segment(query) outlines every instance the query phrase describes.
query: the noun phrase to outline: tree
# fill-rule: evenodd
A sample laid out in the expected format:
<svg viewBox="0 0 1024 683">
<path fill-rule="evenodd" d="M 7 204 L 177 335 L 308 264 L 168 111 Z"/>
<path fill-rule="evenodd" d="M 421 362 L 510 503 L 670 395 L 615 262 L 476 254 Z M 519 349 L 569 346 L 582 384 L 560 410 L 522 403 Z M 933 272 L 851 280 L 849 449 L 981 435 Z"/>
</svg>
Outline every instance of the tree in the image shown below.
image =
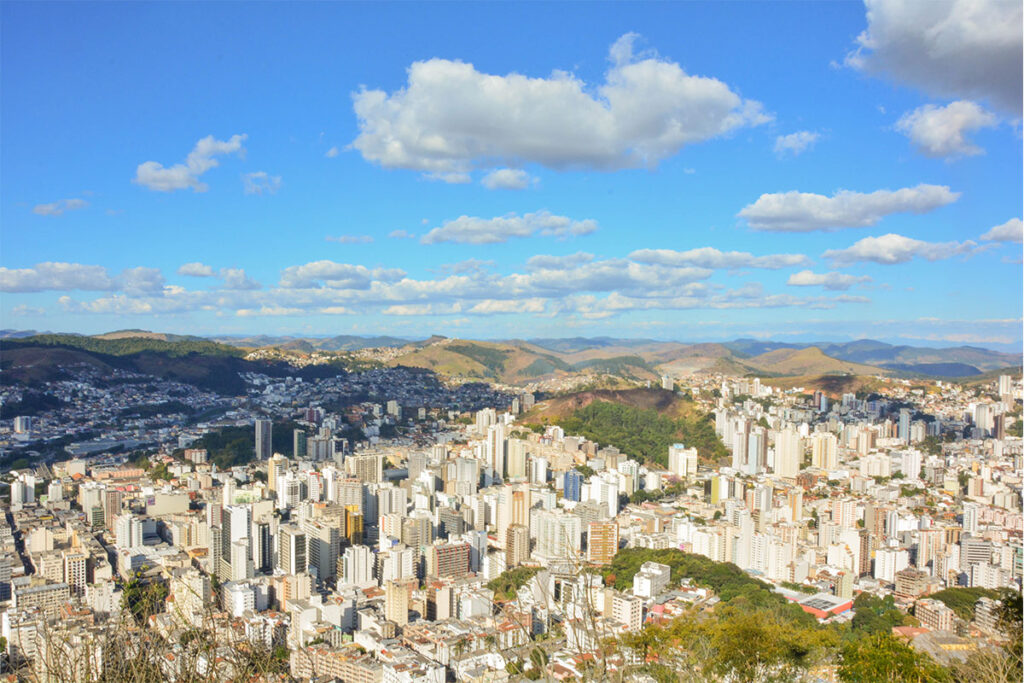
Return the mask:
<svg viewBox="0 0 1024 683">
<path fill-rule="evenodd" d="M 920 654 L 888 633 L 881 632 L 868 637 L 851 641 L 843 648 L 838 672 L 841 681 L 845 683 L 946 683 L 952 680 L 949 671 L 935 663 L 926 655 Z"/>
</svg>

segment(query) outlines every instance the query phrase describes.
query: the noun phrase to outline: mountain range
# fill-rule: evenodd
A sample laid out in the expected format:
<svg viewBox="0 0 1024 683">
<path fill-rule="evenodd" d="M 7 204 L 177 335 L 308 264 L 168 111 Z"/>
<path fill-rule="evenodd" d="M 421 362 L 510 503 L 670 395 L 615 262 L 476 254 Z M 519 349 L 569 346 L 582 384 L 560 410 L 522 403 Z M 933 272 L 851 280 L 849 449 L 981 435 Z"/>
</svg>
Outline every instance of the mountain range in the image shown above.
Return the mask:
<svg viewBox="0 0 1024 683">
<path fill-rule="evenodd" d="M 318 352 L 337 355 L 331 366 L 338 370 L 354 362 L 353 351 L 383 349 L 379 354 L 363 351 L 359 363 L 426 368 L 447 376 L 519 384 L 574 375 L 590 375 L 614 386 L 659 381 L 662 375 L 683 376 L 699 372 L 779 378 L 810 378 L 890 375 L 904 377 L 963 379 L 1021 366 L 1021 356 L 973 346 L 937 348 L 896 345 L 878 341 L 784 343 L 751 339 L 695 344 L 647 339 L 622 339 L 606 337 L 484 341 L 434 337 L 416 341 L 387 336 L 281 337 L 201 337 L 158 333 L 141 330 L 121 330 L 100 335 L 48 335 L 5 330 L 0 333 L 3 355 L 0 364 L 5 382 L 52 377 L 50 369 L 73 360 L 106 367 L 121 367 L 203 383 L 207 374 L 213 373 L 217 385 L 238 371 L 266 367 L 271 374 L 282 372 L 287 360 Z M 277 360 L 260 362 L 243 358 L 255 349 L 274 350 Z"/>
</svg>

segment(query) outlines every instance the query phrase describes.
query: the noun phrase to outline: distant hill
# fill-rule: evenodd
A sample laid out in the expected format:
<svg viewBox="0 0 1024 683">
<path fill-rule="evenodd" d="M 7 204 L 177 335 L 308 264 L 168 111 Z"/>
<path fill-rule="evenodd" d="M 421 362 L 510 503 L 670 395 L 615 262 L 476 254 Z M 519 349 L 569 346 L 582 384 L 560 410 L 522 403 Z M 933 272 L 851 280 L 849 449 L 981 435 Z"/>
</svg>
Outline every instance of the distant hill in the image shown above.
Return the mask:
<svg viewBox="0 0 1024 683">
<path fill-rule="evenodd" d="M 799 349 L 786 348 L 773 350 L 751 358 L 744 359 L 743 364 L 770 375 L 802 376 L 807 375 L 863 375 L 886 374 L 885 370 L 872 366 L 850 362 L 826 355 L 821 349 L 814 347 Z"/>
<path fill-rule="evenodd" d="M 297 350 L 308 354 L 315 350 L 330 351 L 352 351 L 366 348 L 399 347 L 409 344 L 409 340 L 386 336 L 370 336 L 366 337 L 347 335 L 322 338 L 318 337 L 303 337 L 254 335 L 255 336 L 223 336 L 211 338 L 216 342 L 242 348 L 257 348 L 274 347 L 286 350 Z"/>
<path fill-rule="evenodd" d="M 512 384 L 569 372 L 572 368 L 558 357 L 532 349 L 525 345 L 472 341 L 437 337 L 422 343 L 410 344 L 402 349 L 403 353 L 388 363 L 394 366 L 400 365 L 427 368 L 444 375 L 481 379 Z"/>
<path fill-rule="evenodd" d="M 880 341 L 863 339 L 851 342 L 837 343 L 829 342 L 795 343 L 768 342 L 749 339 L 741 339 L 723 344 L 738 354 L 755 356 L 782 349 L 803 349 L 815 347 L 827 355 L 837 359 L 922 375 L 942 377 L 959 377 L 1020 364 L 1022 359 L 1019 354 L 1005 353 L 979 347 L 967 346 L 936 348 L 888 344 Z"/>
<path fill-rule="evenodd" d="M 635 389 L 611 390 L 605 389 L 585 391 L 547 398 L 537 403 L 533 409 L 524 415 L 521 421 L 528 422 L 547 421 L 556 422 L 571 415 L 595 402 L 607 402 L 655 412 L 672 418 L 689 417 L 694 414 L 694 402 L 683 399 L 673 392 L 657 388 L 637 388 Z"/>
<path fill-rule="evenodd" d="M 344 369 L 331 366 L 312 366 L 296 370 L 283 363 L 244 360 L 241 349 L 204 340 L 168 341 L 145 337 L 127 336 L 108 339 L 70 335 L 41 335 L 33 337 L 1 341 L 0 379 L 2 383 L 32 386 L 38 383 L 63 379 L 68 375 L 64 368 L 75 365 L 87 365 L 105 374 L 118 369 L 132 371 L 189 384 L 225 395 L 239 395 L 245 392 L 245 384 L 238 373 L 257 372 L 274 376 L 294 375 L 311 377 L 344 374 Z"/>
</svg>

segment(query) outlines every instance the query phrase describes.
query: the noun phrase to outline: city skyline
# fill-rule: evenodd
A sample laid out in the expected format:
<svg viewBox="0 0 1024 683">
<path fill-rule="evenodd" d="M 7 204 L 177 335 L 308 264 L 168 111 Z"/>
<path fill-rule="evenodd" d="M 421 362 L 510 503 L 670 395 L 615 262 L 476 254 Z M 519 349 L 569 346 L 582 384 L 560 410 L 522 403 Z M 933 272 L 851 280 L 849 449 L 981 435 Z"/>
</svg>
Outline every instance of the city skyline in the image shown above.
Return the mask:
<svg viewBox="0 0 1024 683">
<path fill-rule="evenodd" d="M 535 4 L 527 5 L 3 4 L 3 254 L 0 264 L 3 328 L 97 333 L 127 327 L 188 334 L 384 334 L 423 338 L 433 333 L 488 339 L 599 335 L 697 341 L 751 336 L 778 339 L 880 339 L 915 344 L 1021 345 L 1021 9 L 1019 3 L 922 3 L 906 7 L 872 2 L 839 4 L 645 5 Z"/>
</svg>

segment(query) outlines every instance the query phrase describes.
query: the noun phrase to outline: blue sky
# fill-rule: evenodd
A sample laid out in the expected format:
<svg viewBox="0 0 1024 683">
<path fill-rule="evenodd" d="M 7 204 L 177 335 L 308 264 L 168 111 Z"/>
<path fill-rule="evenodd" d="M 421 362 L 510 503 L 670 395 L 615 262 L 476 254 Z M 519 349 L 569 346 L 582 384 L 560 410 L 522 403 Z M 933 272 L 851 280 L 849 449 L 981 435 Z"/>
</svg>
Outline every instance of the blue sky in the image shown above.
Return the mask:
<svg viewBox="0 0 1024 683">
<path fill-rule="evenodd" d="M 3 3 L 0 287 L 2 327 L 92 333 L 128 327 L 193 334 L 441 334 L 479 338 L 608 335 L 697 341 L 753 336 L 783 339 L 877 338 L 912 343 L 1018 346 L 1021 338 L 1021 8 L 1018 2 L 857 3 L 390 3 Z"/>
</svg>

